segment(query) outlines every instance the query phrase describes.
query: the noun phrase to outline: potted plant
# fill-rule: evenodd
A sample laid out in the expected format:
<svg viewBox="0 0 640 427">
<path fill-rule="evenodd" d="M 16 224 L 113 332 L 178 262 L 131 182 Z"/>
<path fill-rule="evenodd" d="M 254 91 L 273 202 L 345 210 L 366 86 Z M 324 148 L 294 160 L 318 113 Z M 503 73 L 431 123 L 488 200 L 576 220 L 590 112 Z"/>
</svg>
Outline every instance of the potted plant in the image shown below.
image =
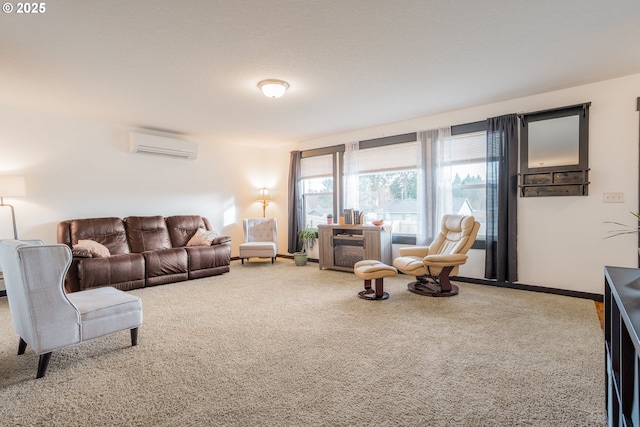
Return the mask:
<svg viewBox="0 0 640 427">
<path fill-rule="evenodd" d="M 299 237 L 302 247 L 302 252 L 294 252 L 294 259 L 297 266 L 303 266 L 307 264 L 308 253 L 307 252 L 308 249 L 312 249 L 318 236 L 317 229 L 313 228 L 305 228 L 299 233 Z"/>
<path fill-rule="evenodd" d="M 331 214 L 327 214 L 327 224 L 333 224 L 333 218 L 334 218 L 333 214 L 329 213 Z"/>
</svg>

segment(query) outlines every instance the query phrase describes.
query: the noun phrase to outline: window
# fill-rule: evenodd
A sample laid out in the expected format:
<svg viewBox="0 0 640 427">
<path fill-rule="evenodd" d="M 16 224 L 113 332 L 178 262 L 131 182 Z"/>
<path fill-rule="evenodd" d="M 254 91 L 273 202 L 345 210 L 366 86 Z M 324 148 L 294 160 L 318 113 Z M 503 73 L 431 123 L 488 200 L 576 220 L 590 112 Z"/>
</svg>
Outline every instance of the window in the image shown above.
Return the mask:
<svg viewBox="0 0 640 427">
<path fill-rule="evenodd" d="M 339 160 L 341 151 L 335 147 L 324 149 L 310 150 L 303 153 L 301 160 L 302 196 L 303 200 L 303 219 L 305 228 L 315 228 L 320 224 L 327 223 L 326 219 L 327 215 L 336 213 L 338 193 L 336 190 L 336 181 L 335 177 L 339 168 Z"/>
<path fill-rule="evenodd" d="M 453 181 L 452 190 L 453 212 L 461 214 L 471 214 L 481 224 L 477 239 L 484 240 L 486 235 L 486 130 L 452 135 L 451 150 L 451 161 Z"/>
<path fill-rule="evenodd" d="M 417 143 L 413 135 L 414 141 L 370 148 L 361 148 L 358 153 L 359 172 L 359 208 L 365 215 L 366 222 L 382 219 L 391 227 L 393 235 L 415 235 L 417 231 Z"/>
<path fill-rule="evenodd" d="M 359 210 L 365 214 L 365 223 L 382 218 L 392 229 L 394 243 L 415 244 L 418 224 L 418 171 L 417 166 L 418 152 L 417 133 L 410 133 L 360 142 L 358 152 L 358 192 Z M 473 215 L 481 224 L 478 240 L 482 246 L 486 233 L 486 121 L 452 127 L 450 166 L 452 183 L 443 187 L 452 188 L 450 196 L 454 213 Z M 325 223 L 327 214 L 339 215 L 343 209 L 353 206 L 344 206 L 343 187 L 346 180 L 343 176 L 344 145 L 302 152 L 301 167 L 305 227 L 313 227 Z"/>
</svg>

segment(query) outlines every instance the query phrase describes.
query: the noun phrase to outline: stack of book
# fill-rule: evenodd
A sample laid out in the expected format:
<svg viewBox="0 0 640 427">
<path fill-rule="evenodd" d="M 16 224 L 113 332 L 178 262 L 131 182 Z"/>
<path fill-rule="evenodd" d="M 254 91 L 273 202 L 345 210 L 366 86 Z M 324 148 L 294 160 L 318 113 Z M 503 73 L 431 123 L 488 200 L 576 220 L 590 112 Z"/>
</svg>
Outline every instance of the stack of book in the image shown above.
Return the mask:
<svg viewBox="0 0 640 427">
<path fill-rule="evenodd" d="M 356 225 L 361 224 L 361 214 L 359 210 L 349 209 L 344 209 L 343 213 L 344 217 L 344 223 L 348 225 Z"/>
</svg>

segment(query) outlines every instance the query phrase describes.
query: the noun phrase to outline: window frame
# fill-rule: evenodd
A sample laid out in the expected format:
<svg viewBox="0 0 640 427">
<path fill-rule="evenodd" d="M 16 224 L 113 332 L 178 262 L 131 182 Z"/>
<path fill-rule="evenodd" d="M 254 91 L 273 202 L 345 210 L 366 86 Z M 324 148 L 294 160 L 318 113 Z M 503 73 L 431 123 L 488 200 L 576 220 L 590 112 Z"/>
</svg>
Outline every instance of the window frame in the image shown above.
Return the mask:
<svg viewBox="0 0 640 427">
<path fill-rule="evenodd" d="M 344 162 L 345 144 L 332 146 L 301 151 L 301 158 L 304 158 L 329 154 L 333 155 L 333 195 L 334 217 L 339 218 L 338 213 L 343 211 L 344 199 L 342 192 L 344 167 Z M 359 149 L 375 148 L 380 147 L 417 141 L 417 131 L 403 134 L 358 141 Z M 451 126 L 451 135 L 454 136 L 484 131 L 486 132 L 488 123 L 484 120 L 475 122 Z M 394 234 L 392 237 L 392 244 L 399 244 L 416 245 L 416 235 L 402 235 Z M 471 249 L 484 249 L 487 241 L 483 238 L 477 238 Z"/>
</svg>

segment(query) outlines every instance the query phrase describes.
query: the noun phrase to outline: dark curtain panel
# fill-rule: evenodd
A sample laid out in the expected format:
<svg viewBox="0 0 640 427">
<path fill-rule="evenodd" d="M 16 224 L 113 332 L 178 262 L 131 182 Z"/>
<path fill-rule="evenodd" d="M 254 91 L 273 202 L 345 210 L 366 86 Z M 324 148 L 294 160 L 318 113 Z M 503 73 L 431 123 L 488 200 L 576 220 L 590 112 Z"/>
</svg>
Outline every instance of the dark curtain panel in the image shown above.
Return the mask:
<svg viewBox="0 0 640 427">
<path fill-rule="evenodd" d="M 487 216 L 485 278 L 495 279 L 499 282 L 517 282 L 517 190 L 518 178 L 517 174 L 518 156 L 518 122 L 516 113 L 487 119 Z"/>
<path fill-rule="evenodd" d="M 292 151 L 290 157 L 290 164 L 288 188 L 289 200 L 288 233 L 288 252 L 293 253 L 301 250 L 300 243 L 298 237 L 299 233 L 302 229 L 303 211 L 302 195 L 300 190 L 301 172 L 301 151 Z"/>
</svg>

